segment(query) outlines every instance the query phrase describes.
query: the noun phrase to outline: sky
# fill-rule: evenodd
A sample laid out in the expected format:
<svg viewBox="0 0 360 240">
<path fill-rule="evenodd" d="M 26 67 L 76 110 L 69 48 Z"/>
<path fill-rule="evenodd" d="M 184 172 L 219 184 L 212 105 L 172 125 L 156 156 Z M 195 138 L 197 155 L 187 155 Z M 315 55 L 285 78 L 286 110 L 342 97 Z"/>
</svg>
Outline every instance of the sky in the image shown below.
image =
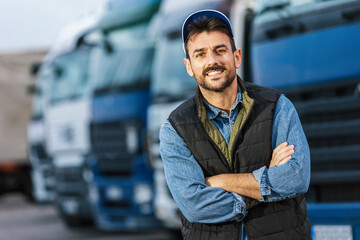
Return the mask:
<svg viewBox="0 0 360 240">
<path fill-rule="evenodd" d="M 73 21 L 80 17 L 97 10 L 103 5 L 104 0 L 0 0 L 0 53 L 7 53 L 31 50 L 35 50 L 48 49 L 55 40 L 57 35 L 61 29 Z"/>
</svg>

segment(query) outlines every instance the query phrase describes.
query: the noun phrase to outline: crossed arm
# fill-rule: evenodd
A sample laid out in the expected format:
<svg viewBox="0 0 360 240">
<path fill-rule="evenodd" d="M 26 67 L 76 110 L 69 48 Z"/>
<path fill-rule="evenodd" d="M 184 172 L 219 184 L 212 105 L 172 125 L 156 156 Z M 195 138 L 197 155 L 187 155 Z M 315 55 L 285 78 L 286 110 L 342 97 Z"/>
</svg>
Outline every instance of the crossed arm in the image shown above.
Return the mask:
<svg viewBox="0 0 360 240">
<path fill-rule="evenodd" d="M 251 173 L 238 175 L 224 174 L 205 179 L 204 174 L 182 138 L 176 132 L 168 121 L 162 126 L 160 133 L 160 150 L 164 165 L 164 171 L 169 188 L 178 206 L 187 219 L 191 222 L 214 223 L 240 219 L 246 215 L 245 196 L 267 202 L 279 201 L 306 192 L 310 179 L 310 154 L 307 142 L 295 109 L 289 100 L 280 96 L 274 116 L 272 143 L 274 150 L 270 165 L 262 167 Z M 291 148 L 296 152 L 286 154 L 287 144 L 281 145 L 285 141 L 295 145 Z"/>
<path fill-rule="evenodd" d="M 205 182 L 208 186 L 221 188 L 229 192 L 233 192 L 244 196 L 259 200 L 263 197 L 260 195 L 259 184 L 252 173 L 239 173 L 237 174 L 222 174 L 206 178 Z M 269 168 L 282 165 L 291 159 L 291 155 L 294 151 L 294 145 L 289 145 L 286 141 L 275 148 L 273 152 L 272 157 Z"/>
</svg>

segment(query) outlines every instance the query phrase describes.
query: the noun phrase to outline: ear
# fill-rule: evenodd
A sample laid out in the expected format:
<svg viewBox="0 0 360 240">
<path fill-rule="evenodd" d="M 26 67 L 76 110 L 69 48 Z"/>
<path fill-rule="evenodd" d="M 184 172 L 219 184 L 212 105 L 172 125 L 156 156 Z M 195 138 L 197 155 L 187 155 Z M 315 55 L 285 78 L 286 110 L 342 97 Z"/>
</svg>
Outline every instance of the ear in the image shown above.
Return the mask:
<svg viewBox="0 0 360 240">
<path fill-rule="evenodd" d="M 237 69 L 240 67 L 241 63 L 241 49 L 237 49 L 234 53 L 234 55 L 235 65 Z"/>
<path fill-rule="evenodd" d="M 188 58 L 184 58 L 184 63 L 186 67 L 187 71 L 188 74 L 192 77 L 194 77 L 194 73 L 193 73 L 190 61 Z"/>
</svg>

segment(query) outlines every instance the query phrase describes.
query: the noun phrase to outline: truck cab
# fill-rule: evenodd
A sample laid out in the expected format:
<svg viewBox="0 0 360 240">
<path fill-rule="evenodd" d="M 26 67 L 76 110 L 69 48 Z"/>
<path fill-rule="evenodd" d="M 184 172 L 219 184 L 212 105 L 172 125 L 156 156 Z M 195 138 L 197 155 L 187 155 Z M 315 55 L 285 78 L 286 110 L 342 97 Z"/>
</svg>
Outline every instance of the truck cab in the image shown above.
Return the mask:
<svg viewBox="0 0 360 240">
<path fill-rule="evenodd" d="M 308 204 L 308 216 L 312 225 L 313 239 L 360 239 L 360 227 L 359 223 L 360 201 L 359 191 L 360 185 L 360 102 L 359 96 L 360 76 L 359 64 L 360 60 L 360 1 L 350 0 L 317 1 L 313 0 L 287 0 L 283 1 L 262 1 L 259 5 L 253 21 L 252 34 L 250 44 L 250 67 L 253 82 L 259 84 L 279 89 L 293 102 L 297 110 L 310 146 L 311 158 L 311 178 L 310 187 L 306 197 Z"/>
<path fill-rule="evenodd" d="M 145 0 L 141 1 L 109 1 L 106 12 L 97 25 L 101 36 L 98 46 L 102 46 L 95 49 L 94 56 L 91 61 L 91 98 L 90 107 L 91 111 L 90 128 L 91 153 L 87 158 L 90 171 L 89 185 L 92 209 L 95 215 L 95 222 L 98 228 L 106 230 L 144 230 L 159 226 L 153 212 L 153 172 L 147 163 L 145 152 L 145 138 L 147 122 L 147 109 L 150 97 L 149 84 L 154 48 L 154 43 L 147 37 L 149 21 L 159 8 L 160 0 Z"/>
<path fill-rule="evenodd" d="M 54 192 L 55 182 L 54 171 L 51 159 L 46 150 L 45 131 L 44 113 L 46 105 L 46 99 L 47 87 L 53 76 L 52 72 L 49 67 L 44 65 L 39 69 L 38 79 L 33 92 L 34 93 L 32 113 L 28 126 L 28 149 L 29 159 L 32 167 L 31 178 L 32 176 L 33 196 L 36 202 L 54 202 Z"/>
<path fill-rule="evenodd" d="M 69 227 L 90 223 L 92 219 L 92 213 L 88 199 L 87 188 L 87 184 L 84 178 L 85 164 L 85 156 L 90 150 L 89 132 L 90 112 L 90 98 L 88 84 L 88 70 L 91 53 L 93 46 L 87 42 L 84 36 L 88 36 L 93 29 L 97 19 L 97 14 L 82 18 L 71 24 L 62 31 L 50 54 L 48 65 L 52 72 L 53 77 L 48 86 L 48 97 L 45 115 L 46 149 L 52 160 L 56 180 L 55 193 L 55 203 L 59 213 L 65 222 Z"/>
</svg>

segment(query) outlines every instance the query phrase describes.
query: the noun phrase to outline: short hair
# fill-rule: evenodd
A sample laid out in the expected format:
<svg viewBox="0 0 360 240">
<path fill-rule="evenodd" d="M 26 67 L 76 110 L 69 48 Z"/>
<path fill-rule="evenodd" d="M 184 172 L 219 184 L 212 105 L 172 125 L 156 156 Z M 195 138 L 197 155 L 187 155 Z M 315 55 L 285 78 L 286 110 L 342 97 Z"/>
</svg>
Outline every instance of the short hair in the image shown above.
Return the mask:
<svg viewBox="0 0 360 240">
<path fill-rule="evenodd" d="M 236 50 L 236 48 L 234 40 L 232 35 L 229 29 L 227 24 L 225 22 L 218 18 L 213 17 L 208 19 L 205 15 L 203 18 L 200 18 L 195 20 L 188 24 L 187 28 L 188 28 L 189 33 L 188 38 L 187 38 L 185 43 L 184 43 L 186 58 L 190 59 L 188 51 L 188 47 L 187 45 L 188 41 L 193 35 L 198 34 L 204 32 L 208 32 L 219 31 L 225 33 L 229 38 L 232 50 L 234 53 Z"/>
</svg>

